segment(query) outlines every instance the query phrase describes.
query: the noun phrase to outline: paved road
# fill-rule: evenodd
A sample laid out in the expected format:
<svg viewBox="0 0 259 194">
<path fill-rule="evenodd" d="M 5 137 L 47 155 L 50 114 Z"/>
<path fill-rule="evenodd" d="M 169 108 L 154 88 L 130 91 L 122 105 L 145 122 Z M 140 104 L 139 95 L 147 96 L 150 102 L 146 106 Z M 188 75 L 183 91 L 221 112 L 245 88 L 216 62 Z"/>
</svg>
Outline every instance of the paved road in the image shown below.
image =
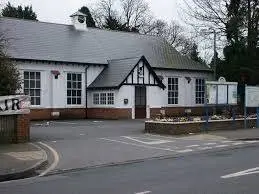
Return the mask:
<svg viewBox="0 0 259 194">
<path fill-rule="evenodd" d="M 144 120 L 84 120 L 73 120 L 71 121 L 60 121 L 40 122 L 33 122 L 31 129 L 31 135 L 32 141 L 47 141 L 45 142 L 68 140 L 86 140 L 94 138 L 114 136 L 128 135 L 137 134 L 141 134 L 144 130 Z"/>
<path fill-rule="evenodd" d="M 94 166 L 101 166 L 109 164 L 120 163 L 131 161 L 174 156 L 203 152 L 204 151 L 216 151 L 220 149 L 230 149 L 259 143 L 256 141 L 243 142 L 239 141 L 236 142 L 213 136 L 205 135 L 201 135 L 175 138 L 145 134 L 143 134 L 144 125 L 144 121 L 98 121 L 89 120 L 85 121 L 69 121 L 51 122 L 49 126 L 35 124 L 32 128 L 32 139 L 35 141 L 42 141 L 56 150 L 59 156 L 59 160 L 55 168 L 51 170 L 51 173 L 55 173 L 58 171 L 65 171 L 73 169 L 77 169 L 88 168 Z"/>
<path fill-rule="evenodd" d="M 216 194 L 254 194 L 258 193 L 259 172 L 254 170 L 246 171 L 251 173 L 239 173 L 236 177 L 222 178 L 222 176 L 252 168 L 259 167 L 259 147 L 256 145 L 251 146 L 240 149 L 221 151 L 215 151 L 215 152 L 183 156 L 183 157 L 168 159 L 147 161 L 139 163 L 111 167 L 107 167 L 68 173 L 39 178 L 23 180 L 0 184 L 0 193 L 7 193 L 18 194 L 22 193 L 33 194 L 58 193 L 69 194 L 73 193 L 78 194 L 104 194 L 140 194 L 149 193 L 153 194 L 186 193 L 199 194 L 203 193 Z"/>
</svg>

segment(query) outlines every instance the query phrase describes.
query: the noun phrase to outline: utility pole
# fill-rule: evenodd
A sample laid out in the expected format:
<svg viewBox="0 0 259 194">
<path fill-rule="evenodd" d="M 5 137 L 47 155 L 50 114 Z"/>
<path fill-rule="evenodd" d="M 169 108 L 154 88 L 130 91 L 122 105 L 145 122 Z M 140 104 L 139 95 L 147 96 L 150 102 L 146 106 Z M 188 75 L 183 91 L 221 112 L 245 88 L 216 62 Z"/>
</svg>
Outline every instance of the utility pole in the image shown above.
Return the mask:
<svg viewBox="0 0 259 194">
<path fill-rule="evenodd" d="M 214 61 L 213 59 L 214 65 L 213 63 L 214 69 L 213 67 L 214 71 L 214 78 L 216 81 L 216 75 L 217 77 L 216 72 L 217 67 L 216 69 L 217 65 L 216 58 L 217 58 L 216 43 L 216 31 L 217 30 L 213 29 L 214 35 Z"/>
</svg>

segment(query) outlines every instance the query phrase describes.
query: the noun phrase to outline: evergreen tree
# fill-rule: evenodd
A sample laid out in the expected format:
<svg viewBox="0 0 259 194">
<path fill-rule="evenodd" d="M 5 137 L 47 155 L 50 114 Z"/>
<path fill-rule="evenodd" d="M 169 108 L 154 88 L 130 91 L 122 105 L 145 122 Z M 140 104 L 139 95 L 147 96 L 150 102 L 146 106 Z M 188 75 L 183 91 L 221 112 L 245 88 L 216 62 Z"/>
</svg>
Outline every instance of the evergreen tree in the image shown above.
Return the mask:
<svg viewBox="0 0 259 194">
<path fill-rule="evenodd" d="M 228 14 L 228 19 L 226 27 L 226 35 L 228 43 L 224 50 L 225 61 L 224 70 L 227 79 L 234 81 L 238 81 L 244 84 L 254 84 L 259 83 L 259 77 L 258 79 L 259 71 L 258 32 L 259 32 L 258 26 L 259 18 L 259 10 L 255 7 L 259 5 L 257 0 L 231 0 L 227 6 Z"/>
<path fill-rule="evenodd" d="M 37 20 L 37 16 L 35 12 L 33 11 L 32 6 L 27 6 L 23 7 L 20 5 L 17 7 L 14 6 L 9 3 L 11 2 L 8 2 L 6 6 L 2 9 L 2 11 L 1 15 L 5 17 L 11 17 L 24 19 L 33 20 Z"/>
<path fill-rule="evenodd" d="M 0 96 L 11 95 L 15 94 L 18 89 L 20 89 L 21 83 L 19 72 L 14 63 L 10 60 L 6 54 L 7 41 L 5 38 L 4 34 L 0 32 Z"/>
<path fill-rule="evenodd" d="M 79 11 L 86 15 L 86 23 L 88 27 L 96 27 L 95 22 L 89 9 L 87 8 L 89 7 L 84 6 L 80 8 Z"/>
<path fill-rule="evenodd" d="M 123 24 L 119 19 L 114 16 L 109 16 L 105 18 L 105 23 L 104 23 L 103 27 L 107 29 L 114 30 L 129 32 L 138 32 L 138 30 L 136 29 L 131 29 L 126 26 L 126 24 Z"/>
</svg>

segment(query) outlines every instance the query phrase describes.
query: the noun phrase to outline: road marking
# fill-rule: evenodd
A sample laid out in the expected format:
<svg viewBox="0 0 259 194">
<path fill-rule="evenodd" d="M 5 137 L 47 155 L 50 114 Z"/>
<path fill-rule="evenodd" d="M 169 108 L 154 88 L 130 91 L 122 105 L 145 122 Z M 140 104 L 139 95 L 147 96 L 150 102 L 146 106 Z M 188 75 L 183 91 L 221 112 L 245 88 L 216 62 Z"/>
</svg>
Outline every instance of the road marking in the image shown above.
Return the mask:
<svg viewBox="0 0 259 194">
<path fill-rule="evenodd" d="M 221 141 L 221 143 L 232 143 L 234 141 L 227 140 L 225 141 Z"/>
<path fill-rule="evenodd" d="M 243 142 L 236 142 L 232 143 L 232 145 L 243 145 L 245 143 Z"/>
<path fill-rule="evenodd" d="M 191 149 L 184 149 L 186 150 L 181 150 L 175 151 L 179 153 L 185 153 L 194 151 Z"/>
<path fill-rule="evenodd" d="M 188 148 L 199 147 L 201 145 L 188 145 L 190 146 L 185 146 Z"/>
<path fill-rule="evenodd" d="M 219 145 L 215 146 L 215 148 L 217 148 L 228 147 L 230 145 Z"/>
<path fill-rule="evenodd" d="M 258 143 L 259 141 L 244 141 L 247 143 Z"/>
<path fill-rule="evenodd" d="M 107 141 L 120 143 L 128 145 L 132 145 L 134 146 L 147 148 L 154 149 L 162 150 L 167 151 L 171 151 L 173 152 L 176 151 L 169 148 L 162 148 L 145 145 L 143 145 L 132 143 L 130 143 L 122 141 L 116 140 L 105 138 L 100 138 L 101 140 L 105 140 Z"/>
<path fill-rule="evenodd" d="M 54 123 L 65 124 L 73 125 L 77 125 L 77 123 L 67 122 L 53 121 L 50 122 Z"/>
<path fill-rule="evenodd" d="M 165 139 L 161 139 L 155 138 L 157 139 L 153 138 L 138 136 L 140 137 L 136 136 L 138 137 L 133 136 L 129 136 L 132 138 L 142 139 L 151 140 L 158 141 L 163 140 Z M 120 136 L 123 137 L 130 137 L 128 136 Z M 172 142 L 173 142 L 173 141 L 172 140 Z"/>
<path fill-rule="evenodd" d="M 159 144 L 170 143 L 174 141 L 165 140 L 151 139 L 151 138 L 148 140 L 154 140 L 150 142 L 142 141 L 138 139 L 128 136 L 121 136 L 121 137 L 134 141 L 144 144 L 151 145 L 155 145 Z"/>
<path fill-rule="evenodd" d="M 47 173 L 54 169 L 56 169 L 54 168 L 58 165 L 59 161 L 59 156 L 58 154 L 53 148 L 46 144 L 41 142 L 37 142 L 40 144 L 48 148 L 52 153 L 54 157 L 54 161 L 50 166 L 50 167 L 40 174 L 39 177 L 45 176 Z"/>
<path fill-rule="evenodd" d="M 200 150 L 205 150 L 212 149 L 212 147 L 211 147 L 205 146 L 207 147 L 203 147 L 197 148 Z"/>
<path fill-rule="evenodd" d="M 176 140 L 180 138 L 176 138 L 169 136 L 161 135 L 147 134 L 147 133 L 144 135 L 158 138 L 165 138 L 173 140 Z"/>
<path fill-rule="evenodd" d="M 81 133 L 83 134 L 80 134 L 80 136 L 84 136 L 86 134 Z"/>
<path fill-rule="evenodd" d="M 216 145 L 218 143 L 204 143 L 204 145 Z"/>
<path fill-rule="evenodd" d="M 235 173 L 230 174 L 222 176 L 220 177 L 224 179 L 237 177 L 247 175 L 255 174 L 259 173 L 259 167 L 255 167 L 257 168 L 254 168 L 242 171 Z"/>
<path fill-rule="evenodd" d="M 152 192 L 150 191 L 145 191 L 136 193 L 134 194 L 147 194 Z"/>
</svg>

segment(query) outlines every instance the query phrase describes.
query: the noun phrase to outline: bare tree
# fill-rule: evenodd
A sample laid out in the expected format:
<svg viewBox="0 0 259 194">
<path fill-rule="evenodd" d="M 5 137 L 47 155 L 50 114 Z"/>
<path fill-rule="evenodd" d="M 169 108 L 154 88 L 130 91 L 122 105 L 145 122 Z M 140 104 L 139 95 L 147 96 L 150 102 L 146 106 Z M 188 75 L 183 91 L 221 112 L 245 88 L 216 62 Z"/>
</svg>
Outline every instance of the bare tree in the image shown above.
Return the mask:
<svg viewBox="0 0 259 194">
<path fill-rule="evenodd" d="M 201 29 L 208 29 L 212 28 L 218 31 L 218 32 L 225 33 L 226 26 L 227 22 L 227 7 L 226 7 L 229 2 L 229 0 L 184 0 L 185 4 L 185 8 L 182 8 L 183 12 L 184 14 L 185 12 L 185 18 L 184 18 L 186 23 L 196 28 Z"/>
<path fill-rule="evenodd" d="M 188 37 L 185 33 L 186 30 L 180 25 L 177 22 L 173 21 L 169 24 L 165 21 L 161 20 L 154 20 L 145 30 L 145 34 L 146 34 L 163 37 L 168 43 L 178 50 L 181 54 L 186 55 L 188 55 L 192 50 L 194 43 L 195 43 L 193 39 Z"/>
<path fill-rule="evenodd" d="M 149 8 L 148 3 L 143 0 L 120 0 L 122 8 L 123 20 L 124 18 L 127 27 L 130 28 L 134 28 L 139 29 L 146 25 L 148 17 L 150 13 L 150 9 Z"/>
<path fill-rule="evenodd" d="M 91 9 L 91 11 L 93 18 L 95 21 L 98 27 L 102 27 L 104 23 L 106 18 L 114 17 L 117 13 L 116 9 L 114 8 L 114 4 L 115 0 L 99 0 L 99 2 L 97 2 L 96 6 Z"/>
</svg>

